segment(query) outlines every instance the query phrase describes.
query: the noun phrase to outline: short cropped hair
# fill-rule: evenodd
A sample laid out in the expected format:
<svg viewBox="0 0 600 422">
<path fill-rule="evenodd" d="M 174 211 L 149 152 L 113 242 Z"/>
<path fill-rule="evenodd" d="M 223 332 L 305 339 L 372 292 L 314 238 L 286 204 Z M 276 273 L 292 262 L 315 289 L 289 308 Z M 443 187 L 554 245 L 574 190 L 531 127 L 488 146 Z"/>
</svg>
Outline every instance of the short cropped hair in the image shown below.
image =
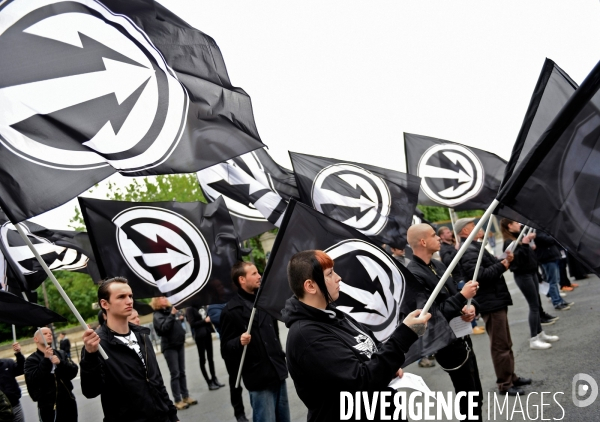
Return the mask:
<svg viewBox="0 0 600 422">
<path fill-rule="evenodd" d="M 442 226 L 438 228 L 437 233 L 438 237 L 445 229 L 450 230 L 449 227 L 445 226 Z"/>
<path fill-rule="evenodd" d="M 107 313 L 101 305 L 101 300 L 103 299 L 110 303 L 110 286 L 114 283 L 121 283 L 128 284 L 128 280 L 123 277 L 115 277 L 102 281 L 98 289 L 98 304 L 103 314 Z"/>
<path fill-rule="evenodd" d="M 244 261 L 237 261 L 233 266 L 231 272 L 231 278 L 234 284 L 239 288 L 240 288 L 239 279 L 239 277 L 245 277 L 246 275 L 246 267 L 254 265 L 252 262 Z"/>
<path fill-rule="evenodd" d="M 326 270 L 333 267 L 334 261 L 325 252 L 318 250 L 307 250 L 295 254 L 290 261 L 287 269 L 289 286 L 293 293 L 301 300 L 304 296 L 304 282 L 309 279 L 315 281 L 323 294 L 328 304 L 333 301 L 327 289 L 323 273 Z"/>
</svg>

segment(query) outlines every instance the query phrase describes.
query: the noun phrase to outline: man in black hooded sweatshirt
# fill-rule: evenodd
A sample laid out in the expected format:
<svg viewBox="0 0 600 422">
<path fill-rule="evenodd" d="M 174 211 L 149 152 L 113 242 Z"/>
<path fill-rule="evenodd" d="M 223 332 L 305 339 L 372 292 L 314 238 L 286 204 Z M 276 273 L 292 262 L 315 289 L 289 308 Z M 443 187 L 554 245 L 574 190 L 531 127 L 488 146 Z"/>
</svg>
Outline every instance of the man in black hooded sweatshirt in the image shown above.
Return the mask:
<svg viewBox="0 0 600 422">
<path fill-rule="evenodd" d="M 400 368 L 410 347 L 425 331 L 430 314 L 420 316 L 420 310 L 411 312 L 384 344 L 379 343 L 370 330 L 330 304 L 338 299 L 341 279 L 333 270 L 333 260 L 322 251 L 309 250 L 294 254 L 288 266 L 288 279 L 294 296 L 286 301 L 283 318 L 289 330 L 286 347 L 288 368 L 299 396 L 308 409 L 308 422 L 340 420 L 340 392 L 377 391 L 385 390 L 394 376 L 403 374 Z M 381 412 L 375 412 L 378 418 Z"/>
</svg>

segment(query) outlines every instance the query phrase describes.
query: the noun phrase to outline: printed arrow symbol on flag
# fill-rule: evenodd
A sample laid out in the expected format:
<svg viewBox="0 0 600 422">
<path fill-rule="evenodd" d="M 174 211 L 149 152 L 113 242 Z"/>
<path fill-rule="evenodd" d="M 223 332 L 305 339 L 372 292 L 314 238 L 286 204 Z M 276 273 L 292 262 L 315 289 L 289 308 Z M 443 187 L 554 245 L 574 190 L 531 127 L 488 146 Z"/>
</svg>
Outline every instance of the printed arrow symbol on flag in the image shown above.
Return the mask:
<svg viewBox="0 0 600 422">
<path fill-rule="evenodd" d="M 361 213 L 372 208 L 377 208 L 378 204 L 370 199 L 370 197 L 376 198 L 377 194 L 371 184 L 359 176 L 351 174 L 343 174 L 337 176 L 359 193 L 357 197 L 343 195 L 335 191 L 323 188 L 315 189 L 314 194 L 314 201 L 322 205 L 329 204 L 360 209 Z"/>
<path fill-rule="evenodd" d="M 469 189 L 474 178 L 473 166 L 467 158 L 460 154 L 450 151 L 443 151 L 442 154 L 456 166 L 460 168 L 457 171 L 429 165 L 427 164 L 422 167 L 419 176 L 424 179 L 427 178 L 457 179 L 458 187 L 452 186 L 437 193 L 442 196 L 449 197 L 459 196 Z"/>
</svg>

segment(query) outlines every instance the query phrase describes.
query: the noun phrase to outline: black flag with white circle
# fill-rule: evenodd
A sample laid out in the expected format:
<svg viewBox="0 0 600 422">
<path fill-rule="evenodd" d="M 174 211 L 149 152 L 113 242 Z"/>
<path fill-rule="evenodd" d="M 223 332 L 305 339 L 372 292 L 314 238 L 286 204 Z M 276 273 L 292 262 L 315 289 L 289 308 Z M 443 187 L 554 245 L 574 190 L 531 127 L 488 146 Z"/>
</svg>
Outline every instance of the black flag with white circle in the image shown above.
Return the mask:
<svg viewBox="0 0 600 422">
<path fill-rule="evenodd" d="M 290 156 L 296 177 L 301 201 L 319 211 L 358 230 L 378 242 L 394 245 L 405 243 L 407 229 L 411 225 L 416 206 L 420 180 L 414 176 L 374 166 L 290 152 Z"/>
<path fill-rule="evenodd" d="M 136 298 L 166 296 L 174 306 L 184 306 L 195 304 L 203 305 L 228 302 L 234 291 L 230 276 L 231 266 L 240 259 L 239 242 L 226 206 L 221 198 L 210 204 L 197 202 L 187 203 L 169 202 L 139 203 L 78 198 L 97 258 L 102 277 L 122 276 L 128 279 Z"/>
<path fill-rule="evenodd" d="M 20 221 L 58 206 L 115 172 L 130 176 L 194 172 L 263 146 L 255 126 L 250 98 L 244 91 L 231 85 L 219 48 L 213 39 L 190 26 L 154 1 L 33 0 L 29 1 L 5 1 L 0 6 L 0 174 L 0 203 L 13 222 Z"/>
<path fill-rule="evenodd" d="M 259 290 L 256 306 L 281 320 L 281 312 L 287 299 L 292 296 L 287 277 L 287 266 L 293 254 L 306 250 L 324 250 L 334 261 L 334 269 L 341 277 L 339 298 L 334 304 L 337 308 L 368 327 L 380 341 L 385 341 L 402 321 L 405 315 L 423 305 L 429 295 L 411 273 L 371 240 L 357 230 L 323 214 L 304 204 L 291 200 L 274 244 Z M 435 332 L 436 336 L 427 336 L 427 343 L 416 342 L 407 355 L 405 366 L 421 357 L 421 348 L 425 347 L 431 353 L 442 348 L 455 338 L 435 303 L 431 310 L 432 317 L 428 323 L 428 332 Z"/>
<path fill-rule="evenodd" d="M 419 195 L 419 204 L 429 206 L 442 206 L 459 210 L 486 209 L 495 198 L 505 171 L 506 161 L 494 154 L 479 149 L 448 141 L 421 135 L 404 133 L 406 161 L 408 173 L 419 176 L 421 180 L 421 189 Z"/>
</svg>

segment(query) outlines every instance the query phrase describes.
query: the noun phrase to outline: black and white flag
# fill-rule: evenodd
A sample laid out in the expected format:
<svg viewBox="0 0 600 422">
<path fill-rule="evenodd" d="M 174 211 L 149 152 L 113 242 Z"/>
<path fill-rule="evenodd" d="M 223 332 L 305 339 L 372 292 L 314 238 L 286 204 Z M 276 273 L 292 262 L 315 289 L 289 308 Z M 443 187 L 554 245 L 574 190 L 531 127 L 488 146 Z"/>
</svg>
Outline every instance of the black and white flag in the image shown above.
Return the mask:
<svg viewBox="0 0 600 422">
<path fill-rule="evenodd" d="M 123 276 L 127 278 L 136 298 L 166 296 L 174 306 L 203 305 L 228 302 L 234 291 L 230 275 L 232 265 L 241 259 L 238 240 L 228 211 L 221 197 L 211 204 L 196 202 L 186 203 L 170 202 L 140 203 L 89 199 L 80 197 L 79 201 L 101 272 L 103 277 Z"/>
<path fill-rule="evenodd" d="M 420 181 L 418 177 L 374 166 L 290 152 L 290 156 L 296 177 L 301 201 L 319 211 L 358 230 L 378 242 L 393 245 L 405 242 L 407 229 L 411 225 L 416 206 Z"/>
<path fill-rule="evenodd" d="M 51 230 L 32 222 L 27 221 L 18 223 L 51 271 L 65 270 L 88 273 L 94 281 L 99 281 L 99 275 L 89 240 L 86 232 Z M 35 290 L 47 277 L 46 273 L 16 229 L 14 225 L 4 214 L 0 212 L 0 250 L 12 272 L 4 273 L 15 276 L 24 290 Z"/>
<path fill-rule="evenodd" d="M 294 176 L 292 172 L 276 164 L 264 149 L 259 149 L 203 170 L 197 173 L 198 180 L 206 198 L 210 203 L 222 195 L 231 214 L 234 225 L 241 240 L 250 238 L 280 226 L 282 217 L 290 197 L 299 197 Z"/>
<path fill-rule="evenodd" d="M 0 4 L 0 169 L 0 203 L 12 222 L 17 222 L 59 206 L 115 172 L 130 176 L 194 172 L 263 146 L 255 126 L 250 98 L 244 91 L 231 85 L 220 50 L 212 38 L 193 28 L 159 4 L 150 0 L 48 0 L 6 1 Z"/>
<path fill-rule="evenodd" d="M 512 151 L 510 160 L 507 165 L 502 186 L 509 180 L 513 172 L 520 164 L 530 151 L 559 112 L 576 90 L 578 86 L 567 74 L 550 59 L 546 59 L 532 96 L 522 125 Z M 539 229 L 536 223 L 508 208 L 502 208 L 502 216 Z M 497 207 L 496 214 L 501 209 Z"/>
<path fill-rule="evenodd" d="M 287 275 L 287 266 L 292 256 L 298 252 L 306 250 L 323 250 L 335 261 L 335 272 L 341 276 L 340 295 L 334 306 L 369 327 L 380 341 L 385 341 L 402 321 L 405 315 L 424 305 L 429 294 L 410 272 L 367 237 L 354 228 L 333 219 L 303 204 L 292 200 L 289 204 L 264 274 L 255 305 L 281 320 L 281 312 L 287 299 L 293 295 L 289 287 Z M 435 305 L 431 309 L 432 317 L 428 323 L 425 351 L 430 354 L 442 348 L 455 339 L 446 321 Z M 422 342 L 417 342 L 408 354 L 405 366 L 421 357 Z"/>
<path fill-rule="evenodd" d="M 426 136 L 404 133 L 406 160 L 408 173 L 419 176 L 421 180 L 421 189 L 419 195 L 419 204 L 429 206 L 442 206 L 459 210 L 486 209 L 496 197 L 505 170 L 506 161 L 492 153 L 460 144 Z"/>
<path fill-rule="evenodd" d="M 497 213 L 504 216 L 506 210 L 520 214 L 553 237 L 574 256 L 591 268 L 596 274 L 600 274 L 600 164 L 600 80 L 600 63 L 598 63 L 582 84 L 570 97 L 564 106 L 513 172 L 497 197 L 500 202 Z"/>
</svg>

